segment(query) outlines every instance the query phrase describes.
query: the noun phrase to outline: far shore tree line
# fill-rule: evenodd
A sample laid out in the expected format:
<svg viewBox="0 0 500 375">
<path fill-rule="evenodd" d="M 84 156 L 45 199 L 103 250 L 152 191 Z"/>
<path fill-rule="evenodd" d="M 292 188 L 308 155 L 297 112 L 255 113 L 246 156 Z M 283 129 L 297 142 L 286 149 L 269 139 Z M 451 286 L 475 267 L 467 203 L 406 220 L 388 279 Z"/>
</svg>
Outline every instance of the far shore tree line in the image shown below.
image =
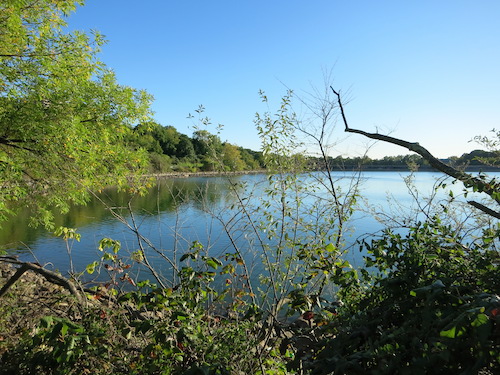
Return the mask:
<svg viewBox="0 0 500 375">
<path fill-rule="evenodd" d="M 429 162 L 419 155 L 415 154 L 409 154 L 405 155 L 388 156 L 378 159 L 372 159 L 366 156 L 349 158 L 340 156 L 328 158 L 329 166 L 331 170 L 370 170 L 374 171 L 381 170 L 389 170 L 399 171 L 397 170 L 426 171 L 435 170 L 429 163 Z M 491 171 L 498 170 L 499 166 L 494 162 L 497 158 L 496 153 L 482 150 L 475 150 L 469 153 L 463 153 L 460 157 L 454 156 L 444 159 L 440 159 L 442 162 L 458 169 Z M 320 170 L 325 168 L 325 163 L 322 158 L 308 157 L 308 165 L 310 169 L 316 169 Z"/>
<path fill-rule="evenodd" d="M 256 151 L 222 140 L 219 136 L 206 130 L 195 130 L 191 137 L 180 132 L 173 125 L 163 126 L 155 122 L 149 122 L 135 127 L 130 140 L 132 147 L 145 149 L 148 153 L 150 163 L 149 170 L 153 173 L 186 172 L 229 171 L 241 171 L 262 170 L 266 169 L 265 163 L 262 151 Z M 367 156 L 355 157 L 327 157 L 330 170 L 363 170 L 424 171 L 433 169 L 425 159 L 415 153 L 406 155 L 388 156 L 377 159 L 372 159 Z M 465 153 L 460 156 L 452 156 L 441 161 L 456 168 L 474 170 L 497 170 L 498 166 L 489 162 L 497 157 L 493 151 L 475 150 L 469 153 Z M 308 156 L 303 159 L 305 168 L 309 170 L 322 170 L 326 168 L 324 159 L 320 157 Z"/>
<path fill-rule="evenodd" d="M 196 130 L 191 137 L 181 133 L 173 126 L 162 126 L 154 122 L 149 122 L 135 127 L 131 138 L 131 146 L 142 148 L 149 152 L 150 171 L 156 173 L 181 172 L 216 171 L 239 171 L 264 169 L 262 153 L 234 145 L 228 142 L 223 142 L 218 135 L 213 134 L 206 130 Z"/>
</svg>

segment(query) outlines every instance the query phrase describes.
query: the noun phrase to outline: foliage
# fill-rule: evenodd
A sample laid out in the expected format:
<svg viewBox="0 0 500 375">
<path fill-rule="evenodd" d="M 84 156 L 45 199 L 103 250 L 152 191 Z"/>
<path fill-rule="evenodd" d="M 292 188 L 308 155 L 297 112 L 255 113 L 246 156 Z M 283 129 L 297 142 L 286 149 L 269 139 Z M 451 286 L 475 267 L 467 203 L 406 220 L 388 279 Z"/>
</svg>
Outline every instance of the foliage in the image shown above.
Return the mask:
<svg viewBox="0 0 500 375">
<path fill-rule="evenodd" d="M 129 139 L 130 144 L 137 148 L 142 148 L 148 151 L 151 172 L 160 173 L 167 173 L 173 171 L 189 172 L 206 171 L 238 171 L 262 169 L 261 153 L 239 147 L 228 142 L 222 142 L 219 136 L 211 133 L 207 130 L 196 130 L 193 134 L 192 138 L 179 132 L 172 126 L 162 126 L 154 122 L 150 122 L 137 125 Z M 210 120 L 205 118 L 200 120 L 202 125 L 209 125 L 202 123 Z M 201 114 L 204 108 L 196 110 Z"/>
<path fill-rule="evenodd" d="M 145 123 L 139 124 L 134 128 L 132 133 L 129 136 L 129 142 L 137 148 L 145 149 L 148 153 L 153 154 L 163 154 L 163 151 L 159 141 L 154 135 L 154 130 L 161 126 L 154 122 Z"/>
<path fill-rule="evenodd" d="M 37 374 L 79 374 L 83 373 L 112 374 L 230 374 L 246 372 L 257 373 L 263 368 L 271 371 L 275 367 L 285 368 L 278 358 L 267 360 L 264 368 L 257 352 L 259 336 L 259 327 L 253 319 L 236 319 L 219 313 L 213 308 L 224 300 L 225 294 L 216 292 L 213 285 L 217 270 L 222 270 L 222 262 L 215 258 L 203 255 L 203 247 L 198 243 L 194 243 L 190 251 L 182 257 L 183 266 L 179 271 L 179 282 L 174 288 L 160 288 L 148 281 L 141 281 L 134 290 L 114 297 L 115 293 L 110 293 L 120 281 L 127 282 L 123 277 L 117 278 L 112 275 L 106 291 L 101 287 L 88 296 L 93 302 L 80 318 L 49 316 L 42 318 L 34 333 L 25 336 L 16 346 L 5 351 L 0 358 L 4 365 L 0 373 Z M 103 268 L 116 273 L 119 268 L 128 268 L 118 256 L 120 244 L 116 241 L 104 238 L 100 243 Z M 99 264 L 93 264 L 86 268 L 92 274 Z M 104 305 L 98 301 L 108 301 Z"/>
<path fill-rule="evenodd" d="M 216 315 L 214 311 L 206 309 L 207 303 L 213 298 L 219 300 L 224 297 L 215 292 L 211 285 L 215 275 L 214 269 L 219 268 L 220 262 L 216 258 L 199 259 L 209 267 L 206 271 L 197 270 L 187 265 L 180 270 L 180 283 L 173 289 L 162 289 L 148 283 L 141 283 L 139 291 L 130 293 L 119 298 L 122 303 L 133 301 L 133 305 L 143 310 L 154 312 L 160 319 L 153 318 L 131 321 L 131 332 L 147 336 L 148 343 L 133 363 L 134 373 L 183 373 L 189 371 L 195 373 L 195 369 L 206 371 L 212 373 L 228 373 L 232 370 L 256 367 L 255 358 L 251 353 L 255 343 L 250 330 L 254 329 L 253 324 L 247 321 L 231 321 L 227 317 Z M 195 250 L 184 259 L 198 258 L 199 252 Z"/>
<path fill-rule="evenodd" d="M 477 162 L 488 165 L 498 167 L 500 159 L 499 157 L 500 149 L 500 131 L 493 129 L 491 131 L 492 135 L 488 137 L 489 136 L 476 136 L 473 140 L 479 144 L 486 148 L 486 151 L 477 150 L 469 155 L 462 155 L 461 159 L 466 158 L 466 161 L 473 162 Z"/>
<path fill-rule="evenodd" d="M 140 150 L 133 151 L 127 147 L 125 141 L 133 123 L 143 121 L 148 117 L 151 97 L 144 92 L 118 84 L 113 73 L 97 60 L 97 54 L 104 40 L 97 32 L 90 36 L 80 32 L 66 33 L 62 30 L 65 25 L 64 17 L 72 11 L 80 1 L 21 1 L 5 0 L 0 7 L 0 62 L 0 187 L 0 218 L 4 219 L 14 203 L 31 206 L 35 211 L 33 221 L 50 227 L 52 219 L 51 208 L 65 212 L 71 203 L 83 203 L 88 199 L 87 189 L 99 189 L 110 184 L 122 186 L 127 182 L 126 177 L 131 173 L 139 171 L 145 164 L 145 156 Z"/>
<path fill-rule="evenodd" d="M 261 147 L 266 168 L 273 173 L 284 173 L 297 170 L 294 165 L 297 163 L 298 156 L 302 150 L 302 144 L 297 137 L 296 132 L 295 125 L 297 121 L 297 117 L 291 106 L 294 91 L 288 90 L 281 100 L 279 108 L 274 115 L 269 110 L 262 114 L 256 113 L 255 123 L 261 140 Z M 268 98 L 261 90 L 260 94 L 262 102 L 268 104 Z M 301 164 L 297 165 L 299 172 L 301 169 Z"/>
<path fill-rule="evenodd" d="M 388 374 L 399 373 L 404 374 L 477 373 L 481 368 L 494 373 L 499 370 L 499 324 L 497 316 L 500 306 L 499 255 L 494 243 L 499 231 L 487 232 L 480 238 L 466 245 L 466 238 L 449 226 L 442 225 L 438 218 L 431 221 L 417 224 L 404 236 L 387 230 L 379 239 L 362 245 L 367 250 L 366 267 L 362 272 L 369 287 L 364 291 L 352 290 L 344 292 L 347 302 L 335 327 L 337 337 L 328 341 L 318 356 L 315 373 L 356 374 L 367 373 Z"/>
<path fill-rule="evenodd" d="M 78 319 L 72 314 L 43 318 L 35 331 L 25 335 L 16 346 L 7 347 L 1 358 L 4 373 L 71 374 L 75 373 L 188 374 L 288 373 L 333 374 L 454 373 L 476 373 L 480 371 L 498 372 L 500 299 L 499 258 L 497 244 L 500 228 L 485 229 L 477 239 L 435 218 L 416 224 L 405 233 L 397 233 L 387 230 L 371 242 L 363 242 L 360 250 L 366 254 L 364 267 L 355 272 L 336 253 L 334 244 L 302 244 L 296 256 L 302 261 L 301 274 L 311 276 L 302 287 L 296 278 L 282 279 L 283 286 L 294 286 L 288 295 L 288 308 L 315 317 L 302 329 L 275 320 L 263 308 L 247 303 L 252 300 L 232 290 L 236 268 L 245 262 L 236 254 L 221 259 L 213 257 L 197 241 L 181 258 L 177 284 L 163 289 L 145 280 L 129 292 L 120 294 L 120 283 L 133 284 L 126 272 L 131 272 L 130 263 L 119 257 L 120 243 L 107 237 L 100 241 L 101 261 L 88 267 L 87 272 L 92 273 L 101 268 L 109 271 L 110 281 L 88 296 L 93 302 Z M 329 282 L 338 286 L 337 297 L 344 301 L 334 309 L 312 293 L 308 286 L 317 272 L 329 276 Z M 74 230 L 60 228 L 60 236 L 74 237 Z M 225 287 L 216 282 L 218 277 L 226 278 Z M 135 255 L 134 262 L 142 263 L 143 258 Z M 291 261 L 283 257 L 285 265 Z"/>
<path fill-rule="evenodd" d="M 260 276 L 261 288 L 269 294 L 263 298 L 274 301 L 270 309 L 276 315 L 285 313 L 290 316 L 303 313 L 314 308 L 321 310 L 336 298 L 332 291 L 340 287 L 357 283 L 357 271 L 343 258 L 344 246 L 344 237 L 350 230 L 349 219 L 357 206 L 358 186 L 359 180 L 355 178 L 348 182 L 332 175 L 332 170 L 328 168 L 320 173 L 307 173 L 307 159 L 303 157 L 303 145 L 313 140 L 322 150 L 327 147 L 325 138 L 316 138 L 310 133 L 304 131 L 303 125 L 293 110 L 294 93 L 289 90 L 282 99 L 278 110 L 274 114 L 268 111 L 257 115 L 255 121 L 262 141 L 263 159 L 269 172 L 268 185 L 261 194 L 265 196 L 255 209 L 265 219 L 258 223 L 256 236 L 265 270 Z M 329 132 L 329 118 L 319 116 L 315 120 L 323 126 L 322 132 Z M 268 102 L 267 96 L 261 91 L 261 97 L 264 103 Z M 317 115 L 311 111 L 311 118 Z"/>
<path fill-rule="evenodd" d="M 240 151 L 238 147 L 227 142 L 225 142 L 222 147 L 222 161 L 226 169 L 233 171 L 240 171 L 245 169 L 246 165 L 243 159 Z"/>
<path fill-rule="evenodd" d="M 150 170 L 151 172 L 162 173 L 167 173 L 172 171 L 173 167 L 172 158 L 167 155 L 163 154 L 151 153 L 149 154 L 150 166 Z"/>
</svg>

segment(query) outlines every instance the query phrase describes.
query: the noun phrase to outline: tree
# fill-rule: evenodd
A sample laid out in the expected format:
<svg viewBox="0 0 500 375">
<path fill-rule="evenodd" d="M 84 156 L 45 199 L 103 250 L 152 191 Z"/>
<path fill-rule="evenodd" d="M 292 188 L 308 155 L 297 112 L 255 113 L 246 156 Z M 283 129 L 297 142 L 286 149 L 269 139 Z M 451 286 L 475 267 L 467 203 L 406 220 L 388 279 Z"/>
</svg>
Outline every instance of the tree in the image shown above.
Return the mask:
<svg viewBox="0 0 500 375">
<path fill-rule="evenodd" d="M 484 153 L 475 156 L 479 161 L 486 165 L 498 167 L 500 163 L 500 131 L 493 129 L 490 132 L 494 134 L 491 136 L 478 136 L 474 137 L 474 141 L 486 148 L 487 152 L 482 151 Z M 475 152 L 473 151 L 471 154 Z"/>
<path fill-rule="evenodd" d="M 454 161 L 458 166 L 481 166 L 487 165 L 495 167 L 498 160 L 498 150 L 495 152 L 491 152 L 483 150 L 474 150 L 469 153 L 465 153 Z M 486 141 L 488 138 L 482 136 L 480 141 L 477 136 L 474 140 L 477 140 L 481 143 Z M 483 146 L 489 147 L 488 143 Z"/>
<path fill-rule="evenodd" d="M 158 124 L 153 122 L 145 123 L 139 124 L 133 129 L 133 133 L 130 138 L 129 142 L 135 146 L 139 148 L 143 148 L 150 153 L 161 154 L 163 153 L 163 151 L 158 140 L 153 135 L 153 130 L 162 126 Z"/>
<path fill-rule="evenodd" d="M 239 171 L 244 170 L 246 166 L 244 161 L 242 159 L 240 151 L 237 146 L 231 144 L 227 142 L 225 142 L 222 147 L 222 160 L 224 167 L 232 171 Z"/>
<path fill-rule="evenodd" d="M 192 141 L 196 154 L 200 156 L 205 155 L 210 155 L 214 156 L 217 152 L 221 151 L 222 143 L 219 136 L 212 134 L 206 130 L 198 130 L 193 133 Z"/>
<path fill-rule="evenodd" d="M 193 144 L 191 140 L 188 136 L 184 134 L 180 134 L 179 139 L 176 150 L 176 156 L 179 158 L 187 158 L 189 159 L 194 157 L 195 156 L 195 152 Z"/>
<path fill-rule="evenodd" d="M 135 123 L 146 122 L 149 117 L 151 97 L 147 93 L 118 84 L 114 75 L 96 58 L 104 39 L 96 33 L 90 36 L 80 32 L 65 33 L 63 28 L 66 24 L 64 17 L 84 3 L 80 0 L 51 1 L 47 0 L 3 0 L 0 7 L 0 220 L 4 220 L 7 214 L 14 210 L 14 204 L 32 206 L 34 222 L 50 226 L 53 208 L 65 212 L 71 203 L 85 203 L 88 189 L 98 190 L 109 184 L 123 186 L 127 181 L 127 176 L 143 167 L 146 160 L 144 152 L 126 147 L 125 141 Z"/>
<path fill-rule="evenodd" d="M 253 151 L 252 150 L 241 147 L 239 147 L 241 158 L 245 164 L 247 169 L 254 170 L 256 170 L 264 167 L 261 165 L 261 161 L 262 157 L 261 153 Z M 263 160 L 262 163 L 263 165 Z"/>
<path fill-rule="evenodd" d="M 202 169 L 205 171 L 211 171 L 215 170 L 217 164 L 217 159 L 221 152 L 222 148 L 222 143 L 218 135 L 212 134 L 206 130 L 198 130 L 193 133 L 192 141 L 194 148 L 196 154 L 203 165 Z"/>
<path fill-rule="evenodd" d="M 153 135 L 158 141 L 164 154 L 171 156 L 175 156 L 177 152 L 177 146 L 180 140 L 180 135 L 174 126 L 160 126 L 154 129 Z"/>
</svg>

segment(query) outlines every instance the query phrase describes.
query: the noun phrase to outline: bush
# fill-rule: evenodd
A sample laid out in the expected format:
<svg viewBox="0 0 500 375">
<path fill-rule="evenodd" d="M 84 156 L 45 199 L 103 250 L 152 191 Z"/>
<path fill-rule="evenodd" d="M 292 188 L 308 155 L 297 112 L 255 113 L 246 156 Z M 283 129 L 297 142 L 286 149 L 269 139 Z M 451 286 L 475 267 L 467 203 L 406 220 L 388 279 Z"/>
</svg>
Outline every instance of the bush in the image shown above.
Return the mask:
<svg viewBox="0 0 500 375">
<path fill-rule="evenodd" d="M 481 370 L 497 373 L 500 369 L 500 303 L 499 256 L 492 239 L 498 238 L 498 232 L 485 232 L 482 238 L 465 245 L 465 239 L 437 219 L 424 223 L 419 223 L 405 236 L 386 231 L 382 237 L 364 246 L 368 253 L 364 275 L 365 281 L 370 285 L 365 292 L 347 303 L 336 326 L 336 337 L 328 341 L 319 354 L 315 367 L 314 374 L 366 374 L 434 374 L 451 373 L 474 374 Z"/>
</svg>

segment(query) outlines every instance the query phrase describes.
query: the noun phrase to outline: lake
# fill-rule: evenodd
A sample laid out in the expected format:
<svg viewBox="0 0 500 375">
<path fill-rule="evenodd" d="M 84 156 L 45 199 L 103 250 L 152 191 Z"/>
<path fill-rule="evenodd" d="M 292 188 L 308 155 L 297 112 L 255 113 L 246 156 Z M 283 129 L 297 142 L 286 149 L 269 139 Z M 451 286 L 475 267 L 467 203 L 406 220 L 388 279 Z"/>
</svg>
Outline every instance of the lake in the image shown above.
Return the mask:
<svg viewBox="0 0 500 375">
<path fill-rule="evenodd" d="M 287 182 L 287 196 L 272 195 L 267 175 L 246 175 L 226 177 L 198 177 L 162 179 L 143 196 L 132 198 L 125 193 L 110 189 L 93 198 L 88 205 L 75 207 L 67 214 L 56 217 L 57 226 L 76 228 L 81 235 L 81 241 L 64 241 L 41 228 L 28 228 L 28 212 L 21 212 L 18 216 L 3 224 L 0 230 L 0 246 L 24 260 L 36 261 L 52 269 L 57 269 L 64 273 L 70 268 L 70 258 L 75 271 L 85 270 L 85 266 L 102 257 L 97 245 L 103 237 L 121 241 L 120 255 L 132 264 L 131 255 L 140 248 L 137 234 L 112 214 L 111 208 L 143 236 L 141 240 L 150 262 L 164 274 L 166 279 L 173 273 L 170 261 L 177 265 L 181 255 L 188 251 L 195 241 L 202 245 L 204 254 L 224 260 L 225 254 L 238 252 L 257 274 L 264 269 L 261 249 L 275 249 L 294 233 L 296 244 L 305 238 L 314 243 L 321 236 L 335 242 L 339 223 L 331 195 L 327 190 L 329 185 L 320 172 L 302 176 L 297 182 Z M 343 240 L 337 244 L 343 248 L 343 256 L 355 265 L 361 265 L 362 257 L 356 240 L 372 236 L 386 225 L 394 226 L 397 231 L 413 220 L 426 218 L 423 212 L 439 205 L 437 200 L 449 200 L 449 187 L 439 190 L 433 201 L 428 201 L 428 197 L 435 195 L 436 180 L 442 181 L 442 174 L 431 172 L 416 172 L 410 180 L 410 172 L 363 172 L 361 176 L 348 172 L 334 172 L 336 192 L 340 201 L 352 184 L 353 178 L 359 177 L 359 196 L 349 219 L 341 222 L 345 230 Z M 461 193 L 461 183 L 451 186 L 455 196 Z M 284 201 L 289 212 L 285 215 L 282 210 Z M 274 192 L 280 185 L 280 181 L 274 181 Z M 287 231 L 285 238 L 280 230 Z M 410 190 L 408 183 L 416 189 Z M 388 220 L 395 216 L 399 220 Z"/>
</svg>

